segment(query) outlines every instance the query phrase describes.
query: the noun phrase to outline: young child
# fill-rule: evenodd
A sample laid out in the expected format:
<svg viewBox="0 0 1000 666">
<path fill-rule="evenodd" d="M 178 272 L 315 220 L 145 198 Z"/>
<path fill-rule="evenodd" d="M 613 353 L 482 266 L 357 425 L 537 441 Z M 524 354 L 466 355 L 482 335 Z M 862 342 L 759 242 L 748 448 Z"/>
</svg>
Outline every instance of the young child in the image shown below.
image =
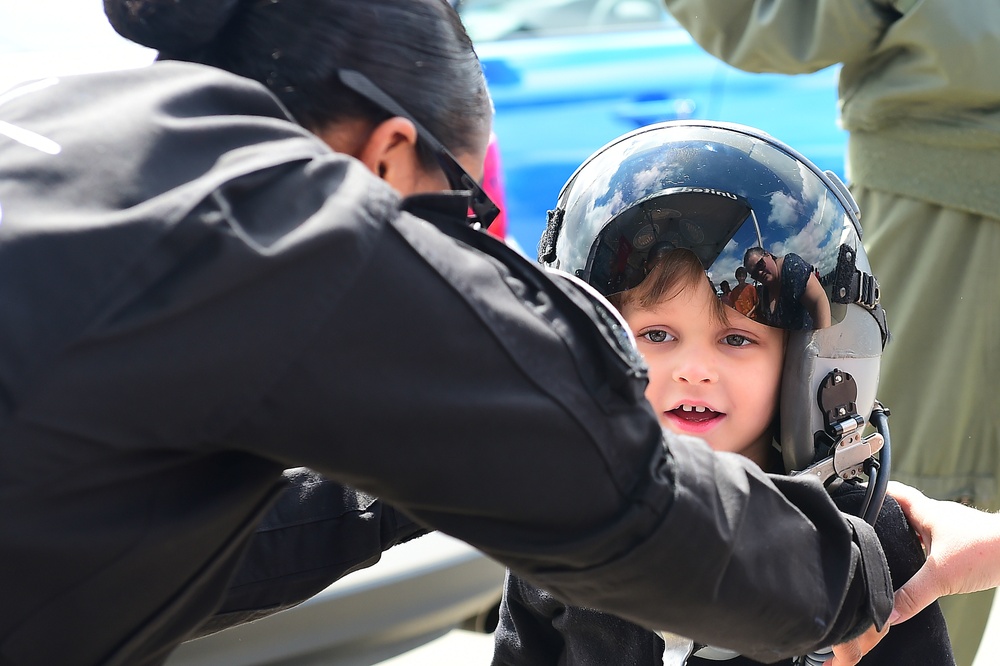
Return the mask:
<svg viewBox="0 0 1000 666">
<path fill-rule="evenodd" d="M 795 456 L 777 448 L 776 439 L 785 442 L 793 421 L 778 413 L 798 403 L 782 394 L 800 387 L 788 377 L 808 355 L 802 336 L 823 348 L 825 331 L 792 332 L 748 318 L 719 299 L 712 276 L 732 275 L 733 262 L 742 260 L 745 248 L 763 246 L 807 255 L 833 290 L 846 281 L 844 258 L 859 275 L 860 238 L 852 237 L 849 206 L 839 206 L 844 213 L 818 225 L 810 209 L 827 211 L 845 192 L 816 193 L 824 178 L 803 186 L 803 166 L 816 169 L 769 138 L 729 127 L 694 128 L 667 124 L 635 139 L 630 135 L 598 152 L 609 157 L 607 164 L 631 163 L 587 184 L 589 160 L 565 187 L 555 216 L 563 217 L 559 252 L 540 244 L 543 262 L 573 271 L 609 298 L 625 319 L 648 366 L 647 398 L 665 428 L 702 439 L 714 450 L 744 455 L 768 472 L 784 473 Z M 495 641 L 494 666 L 616 666 L 664 663 L 664 644 L 659 635 L 623 619 L 589 609 L 568 606 L 508 572 Z M 898 625 L 860 662 L 863 666 L 910 664 L 946 665 L 955 663 L 940 608 L 929 606 L 912 626 Z M 924 558 L 920 543 L 893 500 L 887 497 L 875 525 L 897 588 L 919 568 Z M 706 148 L 705 136 L 716 142 L 688 171 L 704 176 L 689 186 L 674 188 L 664 172 L 686 158 L 692 147 Z M 865 486 L 844 481 L 831 493 L 843 512 L 859 515 L 866 500 Z M 759 662 L 706 647 L 687 659 L 687 665 L 743 666 Z M 853 298 L 833 300 L 831 330 L 848 335 L 856 325 L 851 308 L 859 307 Z M 789 191 L 761 174 L 775 172 L 795 175 L 797 203 L 776 211 L 775 202 L 789 197 Z M 759 154 L 760 165 L 749 171 L 734 170 L 733 164 L 744 166 L 748 154 Z M 816 247 L 790 246 L 792 239 L 806 239 Z M 767 182 L 756 196 L 745 184 Z M 869 337 L 880 338 L 878 326 L 861 330 Z M 597 213 L 595 202 L 618 202 Z M 789 210 L 798 211 L 800 222 L 789 220 Z M 728 160 L 718 156 L 735 145 Z M 782 170 L 782 161 L 794 162 L 793 167 Z M 766 154 L 777 144 L 782 150 Z M 636 158 L 645 150 L 649 159 Z"/>
<path fill-rule="evenodd" d="M 626 320 L 650 371 L 646 397 L 666 428 L 703 439 L 713 450 L 740 453 L 767 471 L 781 471 L 780 454 L 772 444 L 772 429 L 778 401 L 785 347 L 785 331 L 749 319 L 724 306 L 712 288 L 699 259 L 688 250 L 678 249 L 661 254 L 650 268 L 647 278 L 633 289 L 613 295 L 609 298 Z"/>
<path fill-rule="evenodd" d="M 730 298 L 731 305 L 739 313 L 751 318 L 755 318 L 758 301 L 757 291 L 754 285 L 747 282 L 748 273 L 746 268 L 741 265 L 736 268 L 735 273 L 737 284 L 732 290 Z"/>
</svg>

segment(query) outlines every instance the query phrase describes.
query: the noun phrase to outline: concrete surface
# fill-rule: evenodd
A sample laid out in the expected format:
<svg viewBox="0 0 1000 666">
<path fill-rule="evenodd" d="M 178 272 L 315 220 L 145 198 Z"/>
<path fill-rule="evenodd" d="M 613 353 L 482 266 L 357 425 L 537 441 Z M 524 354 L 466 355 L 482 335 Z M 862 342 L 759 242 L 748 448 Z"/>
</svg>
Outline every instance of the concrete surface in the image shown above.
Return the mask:
<svg viewBox="0 0 1000 666">
<path fill-rule="evenodd" d="M 375 666 L 489 666 L 492 655 L 492 634 L 479 634 L 456 629 L 438 639 L 404 654 L 379 663 Z M 1000 661 L 1000 594 L 994 601 L 993 608 L 983 641 L 973 666 L 996 666 Z"/>
<path fill-rule="evenodd" d="M 493 635 L 456 629 L 433 641 L 401 655 L 379 663 L 375 666 L 489 666 L 493 652 Z"/>
</svg>

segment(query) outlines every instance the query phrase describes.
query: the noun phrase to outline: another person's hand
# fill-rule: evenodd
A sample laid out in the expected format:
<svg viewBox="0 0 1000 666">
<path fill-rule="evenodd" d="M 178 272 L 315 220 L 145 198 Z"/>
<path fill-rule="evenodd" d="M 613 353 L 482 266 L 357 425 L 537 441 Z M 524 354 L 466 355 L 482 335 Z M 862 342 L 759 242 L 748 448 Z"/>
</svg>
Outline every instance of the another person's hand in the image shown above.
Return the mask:
<svg viewBox="0 0 1000 666">
<path fill-rule="evenodd" d="M 882 640 L 888 632 L 890 627 L 887 623 L 880 632 L 873 626 L 861 636 L 833 647 L 834 658 L 824 662 L 822 666 L 854 666 L 859 663 L 862 658 Z"/>
<path fill-rule="evenodd" d="M 956 502 L 933 500 L 915 489 L 897 482 L 890 482 L 888 491 L 898 502 L 907 518 L 920 537 L 927 555 L 927 561 L 917 573 L 896 592 L 893 612 L 889 619 L 890 624 L 898 624 L 909 619 L 941 596 L 974 592 L 993 588 L 1000 585 L 1000 515 L 987 513 Z"/>
</svg>

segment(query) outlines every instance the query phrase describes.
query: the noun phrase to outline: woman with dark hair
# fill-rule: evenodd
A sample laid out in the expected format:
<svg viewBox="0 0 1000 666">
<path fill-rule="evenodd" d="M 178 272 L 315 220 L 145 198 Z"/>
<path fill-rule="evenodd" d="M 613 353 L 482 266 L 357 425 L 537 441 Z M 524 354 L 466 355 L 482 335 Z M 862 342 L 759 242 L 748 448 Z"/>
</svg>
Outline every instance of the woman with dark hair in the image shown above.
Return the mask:
<svg viewBox="0 0 1000 666">
<path fill-rule="evenodd" d="M 312 131 L 336 151 L 357 157 L 402 194 L 441 187 L 441 183 L 422 184 L 421 179 L 441 170 L 440 157 L 402 118 L 350 87 L 341 80 L 340 70 L 352 70 L 372 82 L 392 100 L 407 99 L 406 111 L 432 138 L 441 141 L 471 173 L 482 174 L 484 131 L 488 132 L 491 108 L 480 66 L 457 16 L 434 3 L 384 3 L 379 7 L 345 3 L 334 12 L 322 12 L 307 3 L 188 3 L 178 7 L 154 1 L 130 2 L 104 1 L 111 25 L 123 36 L 159 51 L 158 60 L 176 60 L 210 65 L 264 83 L 297 122 Z M 403 514 L 371 497 L 333 483 L 306 469 L 293 469 L 283 474 L 289 485 L 254 534 L 222 605 L 210 621 L 200 627 L 199 635 L 266 615 L 299 603 L 351 570 L 374 563 L 384 549 L 427 531 Z M 423 79 L 414 76 L 398 63 L 411 62 L 420 48 L 419 66 Z M 415 146 L 416 165 L 391 158 Z M 367 30 L 374 19 L 385 34 Z M 446 183 L 458 190 L 476 183 Z"/>
<path fill-rule="evenodd" d="M 285 480 L 283 470 L 300 466 L 382 498 L 415 520 L 405 534 L 431 526 L 462 538 L 560 598 L 755 654 L 794 654 L 850 636 L 889 614 L 884 565 L 870 529 L 844 520 L 821 488 L 769 479 L 758 470 L 665 436 L 643 397 L 644 369 L 629 338 L 601 300 L 572 281 L 553 278 L 483 231 L 497 211 L 478 185 L 490 130 L 490 102 L 477 58 L 454 10 L 442 0 L 106 0 L 106 10 L 118 32 L 163 53 L 150 68 L 37 82 L 7 93 L 0 111 L 0 469 L 0 590 L 0 661 L 4 664 L 156 664 L 216 610 L 256 528 L 288 481 L 311 489 L 310 472 Z M 305 492 L 351 512 L 367 512 L 369 501 Z M 766 621 L 727 598 L 775 600 Z M 676 547 L 680 534 L 698 534 L 697 547 Z M 794 557 L 775 558 L 774 538 Z"/>
<path fill-rule="evenodd" d="M 426 142 L 432 137 L 480 174 L 489 136 L 492 108 L 479 63 L 457 14 L 443 2 L 380 1 L 375 3 L 222 0 L 214 3 L 165 0 L 104 0 L 105 10 L 114 28 L 126 38 L 159 51 L 159 60 L 177 60 L 209 65 L 263 83 L 300 125 L 316 134 L 336 150 L 359 158 L 391 183 L 395 183 L 393 172 L 381 172 L 365 142 L 383 122 L 404 114 L 431 134 L 418 143 L 413 130 L 404 131 L 405 144 L 417 146 L 421 166 L 432 176 L 438 169 L 438 155 Z M 403 107 L 388 109 L 369 93 L 371 83 Z M 346 70 L 355 71 L 370 82 L 357 85 L 358 76 L 346 82 L 341 74 Z M 394 137 L 394 124 L 384 130 Z"/>
<path fill-rule="evenodd" d="M 760 283 L 759 305 L 755 318 L 764 323 L 781 326 L 793 330 L 809 330 L 826 328 L 831 325 L 831 314 L 829 300 L 815 274 L 815 269 L 798 255 L 791 252 L 779 257 L 759 247 L 747 249 L 744 258 L 744 266 L 752 278 Z"/>
</svg>

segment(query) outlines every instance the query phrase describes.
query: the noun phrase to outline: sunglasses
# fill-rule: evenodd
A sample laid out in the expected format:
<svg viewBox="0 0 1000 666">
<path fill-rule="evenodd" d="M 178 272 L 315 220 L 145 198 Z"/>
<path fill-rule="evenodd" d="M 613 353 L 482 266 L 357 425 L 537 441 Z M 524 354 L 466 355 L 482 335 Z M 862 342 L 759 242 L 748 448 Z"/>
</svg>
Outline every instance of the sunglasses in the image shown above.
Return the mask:
<svg viewBox="0 0 1000 666">
<path fill-rule="evenodd" d="M 761 257 L 754 265 L 749 271 L 751 276 L 756 279 L 763 273 L 766 268 L 765 258 Z"/>
<path fill-rule="evenodd" d="M 451 152 L 392 98 L 361 73 L 354 70 L 340 69 L 338 75 L 341 82 L 351 90 L 392 115 L 404 118 L 413 123 L 419 137 L 433 152 L 452 190 L 470 192 L 470 199 L 468 224 L 488 229 L 501 210 L 489 197 L 479 184 L 458 162 Z"/>
</svg>

